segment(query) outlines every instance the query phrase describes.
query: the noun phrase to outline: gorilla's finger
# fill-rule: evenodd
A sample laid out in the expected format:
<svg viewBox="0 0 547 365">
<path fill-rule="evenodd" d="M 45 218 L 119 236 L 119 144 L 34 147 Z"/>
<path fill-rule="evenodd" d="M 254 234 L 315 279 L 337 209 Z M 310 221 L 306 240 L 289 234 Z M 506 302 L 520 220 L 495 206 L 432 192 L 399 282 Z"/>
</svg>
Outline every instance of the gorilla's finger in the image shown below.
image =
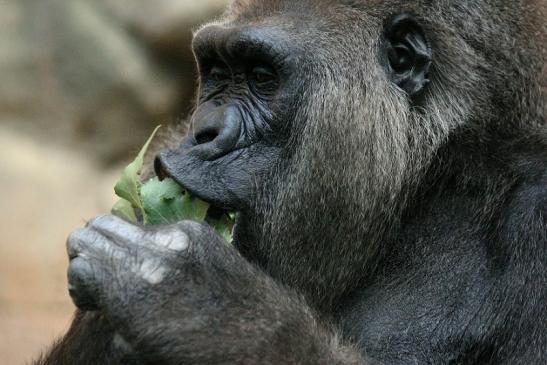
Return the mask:
<svg viewBox="0 0 547 365">
<path fill-rule="evenodd" d="M 98 300 L 99 294 L 98 286 L 96 280 L 96 273 L 91 263 L 87 260 L 81 257 L 76 257 L 70 261 L 67 275 L 68 279 L 68 291 L 75 305 L 79 308 L 86 311 L 91 311 L 98 310 L 99 308 Z"/>
<path fill-rule="evenodd" d="M 89 227 L 118 243 L 124 242 L 125 243 L 133 243 L 138 244 L 142 239 L 144 234 L 144 230 L 138 226 L 112 215 L 106 215 L 95 218 L 88 223 L 88 227 Z"/>
<path fill-rule="evenodd" d="M 109 238 L 100 233 L 99 232 L 89 228 L 83 228 L 77 230 L 72 233 L 67 240 L 66 245 L 68 255 L 71 260 L 79 256 L 92 256 L 94 257 L 110 255 L 115 256 L 117 249 L 117 245 L 112 243 Z"/>
</svg>

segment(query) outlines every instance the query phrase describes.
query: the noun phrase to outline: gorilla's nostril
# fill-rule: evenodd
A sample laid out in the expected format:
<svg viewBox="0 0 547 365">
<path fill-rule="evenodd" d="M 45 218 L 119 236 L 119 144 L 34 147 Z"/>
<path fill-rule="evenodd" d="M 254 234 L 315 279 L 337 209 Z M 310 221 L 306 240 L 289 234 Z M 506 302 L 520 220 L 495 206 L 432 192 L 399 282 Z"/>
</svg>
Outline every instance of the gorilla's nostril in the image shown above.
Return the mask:
<svg viewBox="0 0 547 365">
<path fill-rule="evenodd" d="M 208 130 L 201 131 L 195 135 L 195 139 L 198 144 L 202 144 L 207 143 L 212 141 L 218 136 L 218 132 L 216 130 L 210 129 Z"/>
<path fill-rule="evenodd" d="M 163 164 L 161 161 L 161 157 L 157 156 L 154 161 L 154 170 L 160 181 L 165 179 L 165 178 L 169 177 Z"/>
</svg>

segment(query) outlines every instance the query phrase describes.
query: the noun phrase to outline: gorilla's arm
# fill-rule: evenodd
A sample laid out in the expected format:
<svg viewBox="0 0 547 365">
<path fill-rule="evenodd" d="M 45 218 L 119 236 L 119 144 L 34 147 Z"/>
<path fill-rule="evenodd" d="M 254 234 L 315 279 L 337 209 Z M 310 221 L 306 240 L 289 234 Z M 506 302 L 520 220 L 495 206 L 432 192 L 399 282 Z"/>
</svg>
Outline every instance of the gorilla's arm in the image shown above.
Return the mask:
<svg viewBox="0 0 547 365">
<path fill-rule="evenodd" d="M 78 315 L 71 331 L 60 347 L 55 348 L 48 358 L 38 364 L 91 363 L 110 364 L 118 357 L 111 354 L 129 352 L 142 363 L 167 364 L 365 364 L 358 351 L 342 345 L 334 334 L 317 322 L 311 310 L 298 296 L 282 287 L 248 262 L 206 225 L 189 221 L 148 231 L 111 216 L 105 216 L 94 220 L 85 228 L 72 234 L 68 242 L 70 260 L 69 283 L 74 301 L 81 309 L 97 311 Z M 105 331 L 110 326 L 116 329 L 115 335 L 112 330 Z"/>
<path fill-rule="evenodd" d="M 35 362 L 35 365 L 68 365 L 79 364 L 83 365 L 92 364 L 96 364 L 113 365 L 122 363 L 122 357 L 125 357 L 115 339 L 115 331 L 105 317 L 96 312 L 84 312 L 78 310 L 69 330 L 64 337 L 53 345 L 48 354 Z"/>
</svg>

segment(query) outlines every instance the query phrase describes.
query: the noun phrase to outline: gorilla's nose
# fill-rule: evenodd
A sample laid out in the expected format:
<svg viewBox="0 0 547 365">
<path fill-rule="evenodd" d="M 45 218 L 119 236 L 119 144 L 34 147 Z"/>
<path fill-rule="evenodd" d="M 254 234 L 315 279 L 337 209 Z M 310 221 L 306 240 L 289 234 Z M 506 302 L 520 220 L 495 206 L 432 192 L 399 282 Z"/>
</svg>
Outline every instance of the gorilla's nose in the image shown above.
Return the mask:
<svg viewBox="0 0 547 365">
<path fill-rule="evenodd" d="M 215 106 L 206 103 L 199 108 L 192 117 L 192 128 L 190 137 L 192 137 L 195 150 L 199 151 L 202 158 L 209 160 L 214 159 L 233 151 L 240 137 L 240 133 L 241 119 L 240 114 L 236 107 L 227 105 Z"/>
<path fill-rule="evenodd" d="M 209 115 L 208 118 L 198 122 L 194 122 L 193 135 L 195 140 L 197 144 L 203 144 L 208 143 L 214 140 L 221 134 L 224 124 L 222 118 L 219 118 L 215 115 Z"/>
</svg>

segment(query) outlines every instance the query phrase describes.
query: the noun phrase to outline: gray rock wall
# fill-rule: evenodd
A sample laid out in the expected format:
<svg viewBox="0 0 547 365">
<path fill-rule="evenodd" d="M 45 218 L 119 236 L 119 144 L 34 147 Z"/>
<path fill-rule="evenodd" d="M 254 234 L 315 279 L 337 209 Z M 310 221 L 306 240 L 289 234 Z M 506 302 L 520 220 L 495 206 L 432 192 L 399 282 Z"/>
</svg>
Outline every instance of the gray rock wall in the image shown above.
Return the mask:
<svg viewBox="0 0 547 365">
<path fill-rule="evenodd" d="M 220 13 L 226 4 L 224 0 L 0 0 L 0 126 L 10 126 L 36 135 L 40 138 L 73 145 L 86 150 L 104 163 L 127 157 L 135 151 L 155 125 L 172 121 L 188 112 L 195 85 L 193 58 L 190 51 L 191 29 Z"/>
</svg>

